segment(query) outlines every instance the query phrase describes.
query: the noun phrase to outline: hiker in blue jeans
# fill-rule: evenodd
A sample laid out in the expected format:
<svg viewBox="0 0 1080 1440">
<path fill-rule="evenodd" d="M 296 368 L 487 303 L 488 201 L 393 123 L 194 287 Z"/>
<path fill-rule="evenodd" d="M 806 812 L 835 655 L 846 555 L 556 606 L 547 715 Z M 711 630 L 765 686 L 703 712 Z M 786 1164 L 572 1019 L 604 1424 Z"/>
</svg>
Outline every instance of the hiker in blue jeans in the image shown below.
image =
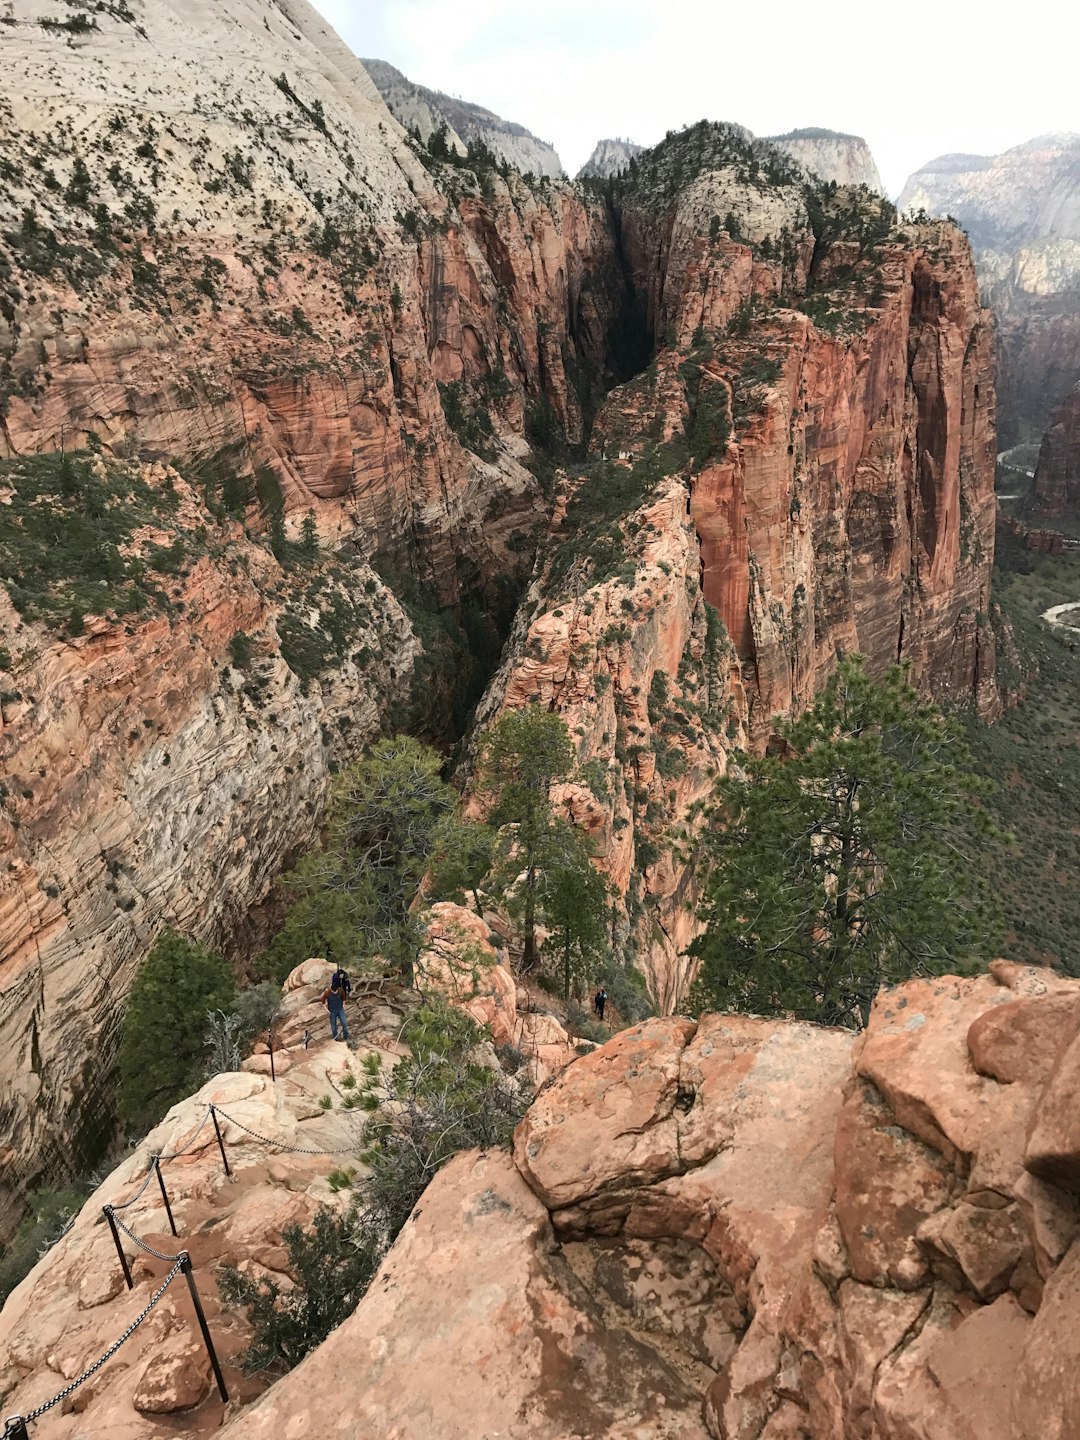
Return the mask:
<svg viewBox="0 0 1080 1440">
<path fill-rule="evenodd" d="M 321 998 L 327 1006 L 329 1013 L 332 1039 L 348 1042 L 349 1034 L 345 1014 L 345 999 L 351 990 L 351 985 L 344 969 L 335 969 L 328 987 Z M 338 1033 L 339 1024 L 342 1032 L 340 1037 Z"/>
</svg>

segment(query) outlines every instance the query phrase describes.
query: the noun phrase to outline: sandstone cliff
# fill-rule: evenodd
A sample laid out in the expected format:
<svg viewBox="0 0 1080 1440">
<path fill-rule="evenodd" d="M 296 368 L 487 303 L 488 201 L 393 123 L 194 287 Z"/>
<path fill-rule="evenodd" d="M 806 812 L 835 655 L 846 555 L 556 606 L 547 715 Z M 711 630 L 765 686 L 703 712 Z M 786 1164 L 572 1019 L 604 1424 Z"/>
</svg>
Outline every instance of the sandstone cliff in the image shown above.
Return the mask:
<svg viewBox="0 0 1080 1440">
<path fill-rule="evenodd" d="M 875 160 L 866 141 L 862 137 L 811 127 L 796 130 L 768 138 L 807 170 L 827 182 L 833 181 L 842 186 L 865 186 L 878 193 L 885 193 Z"/>
<path fill-rule="evenodd" d="M 592 178 L 605 179 L 621 173 L 628 168 L 630 161 L 643 152 L 643 147 L 630 140 L 618 138 L 598 140 L 589 158 L 577 173 L 577 179 Z"/>
<path fill-rule="evenodd" d="M 410 82 L 399 70 L 381 60 L 364 59 L 364 66 L 394 116 L 408 129 L 418 131 L 425 143 L 440 126 L 446 126 L 449 143 L 457 145 L 462 151 L 471 143 L 483 143 L 502 161 L 523 173 L 530 173 L 538 177 L 562 178 L 565 173 L 554 147 L 532 135 L 524 126 L 503 119 L 486 108 Z"/>
<path fill-rule="evenodd" d="M 1080 505 L 1080 382 L 1053 414 L 1040 449 L 1033 487 L 1033 505 L 1038 513 L 1050 516 L 1059 515 Z"/>
<path fill-rule="evenodd" d="M 999 327 L 1000 448 L 1040 439 L 1050 417 L 1080 376 L 1080 135 L 1056 134 L 1038 137 L 997 156 L 946 155 L 928 163 L 908 179 L 899 199 L 900 209 L 954 215 L 970 233 L 985 297 L 996 311 Z"/>
<path fill-rule="evenodd" d="M 131 1196 L 153 1145 L 172 1150 L 194 1138 L 189 1156 L 166 1167 L 181 1241 L 169 1237 L 158 1202 L 147 1194 L 127 1218 L 156 1247 L 189 1246 L 235 1402 L 223 1417 L 183 1296 L 172 1294 L 124 1353 L 34 1427 L 43 1440 L 111 1433 L 145 1436 L 221 1433 L 233 1440 L 339 1432 L 417 1440 L 585 1435 L 617 1440 L 1064 1440 L 1080 1427 L 1077 1369 L 1080 1160 L 1080 984 L 998 960 L 988 976 L 913 981 L 878 997 L 865 1035 L 732 1015 L 650 1020 L 573 1063 L 538 1096 L 518 1129 L 513 1153 L 460 1153 L 430 1185 L 354 1314 L 296 1369 L 245 1408 L 263 1384 L 237 1372 L 244 1325 L 219 1307 L 211 1266 L 222 1259 L 280 1276 L 282 1226 L 335 1199 L 326 1180 L 340 1157 L 289 1154 L 287 1145 L 330 1150 L 356 1143 L 342 1076 L 362 1058 L 327 1043 L 303 1051 L 304 976 L 287 1002 L 286 1072 L 274 1088 L 263 1074 L 219 1077 L 173 1114 L 87 1205 L 72 1229 L 15 1292 L 0 1317 L 0 1390 L 6 1412 L 26 1412 L 98 1356 L 148 1298 L 165 1265 L 146 1255 L 135 1260 L 136 1293 L 125 1292 L 98 1206 Z M 358 1043 L 392 1061 L 400 997 L 391 991 L 369 1006 Z M 209 1098 L 222 1106 L 233 1178 L 224 1177 L 211 1134 L 195 1133 Z"/>
</svg>

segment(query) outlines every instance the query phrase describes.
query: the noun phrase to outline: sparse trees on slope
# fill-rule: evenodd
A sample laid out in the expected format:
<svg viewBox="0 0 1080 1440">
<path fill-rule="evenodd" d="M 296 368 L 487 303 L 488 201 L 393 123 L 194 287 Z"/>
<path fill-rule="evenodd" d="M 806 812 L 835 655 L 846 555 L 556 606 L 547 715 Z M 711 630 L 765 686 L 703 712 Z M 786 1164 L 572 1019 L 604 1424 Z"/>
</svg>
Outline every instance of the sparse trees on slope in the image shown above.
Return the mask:
<svg viewBox="0 0 1080 1440">
<path fill-rule="evenodd" d="M 379 741 L 363 758 L 338 776 L 331 796 L 326 847 L 305 856 L 282 880 L 282 888 L 295 899 L 266 956 L 269 968 L 279 979 L 309 956 L 322 955 L 348 965 L 375 954 L 396 964 L 407 974 L 416 940 L 407 910 L 433 854 L 440 822 L 453 813 L 457 793 L 440 778 L 442 760 L 438 753 L 408 735 Z"/>
<path fill-rule="evenodd" d="M 696 1007 L 778 1014 L 853 1027 L 864 1024 L 879 985 L 968 964 L 993 944 L 994 908 L 972 847 L 998 835 L 977 801 L 985 786 L 970 770 L 968 751 L 956 724 L 916 694 L 898 667 L 875 684 L 858 655 L 842 662 L 811 711 L 782 729 L 783 753 L 733 757 L 732 768 L 717 788 L 712 827 L 703 840 L 705 932 L 691 949 L 703 962 L 693 995 Z"/>
</svg>

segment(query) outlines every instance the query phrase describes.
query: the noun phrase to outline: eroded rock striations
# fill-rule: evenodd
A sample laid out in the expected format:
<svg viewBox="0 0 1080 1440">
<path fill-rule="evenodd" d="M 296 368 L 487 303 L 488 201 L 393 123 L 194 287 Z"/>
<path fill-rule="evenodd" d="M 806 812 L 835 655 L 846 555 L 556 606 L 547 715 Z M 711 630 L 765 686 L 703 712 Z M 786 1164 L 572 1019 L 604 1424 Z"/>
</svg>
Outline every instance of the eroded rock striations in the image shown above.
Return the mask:
<svg viewBox="0 0 1080 1440">
<path fill-rule="evenodd" d="M 1059 515 L 1080 505 L 1080 383 L 1078 383 L 1054 414 L 1042 442 L 1033 485 L 1033 506 L 1037 513 L 1049 516 Z"/>
<path fill-rule="evenodd" d="M 602 367 L 608 290 L 581 291 L 584 274 L 605 268 L 612 244 L 604 214 L 565 187 L 543 199 L 518 177 L 441 167 L 407 141 L 358 62 L 308 6 L 252 6 L 226 16 L 163 4 L 102 9 L 85 28 L 53 24 L 49 6 L 20 2 L 4 31 L 0 96 L 0 458 L 91 445 L 104 452 L 107 480 L 127 453 L 175 460 L 184 473 L 151 463 L 142 479 L 163 498 L 153 532 L 124 542 L 133 557 L 170 547 L 176 577 L 167 607 L 48 622 L 28 601 L 19 518 L 5 505 L 2 676 L 0 878 L 1 1110 L 0 1228 L 9 1222 L 8 1193 L 94 1149 L 120 1011 L 136 967 L 164 922 L 214 942 L 229 938 L 289 854 L 315 835 L 329 771 L 387 725 L 407 723 L 410 697 L 433 682 L 409 617 L 368 561 L 416 576 L 433 609 L 463 600 L 495 611 L 529 572 L 531 528 L 543 512 L 537 483 L 519 462 L 525 408 L 542 400 L 571 438 L 582 433 L 577 378 Z M 275 557 L 297 548 L 306 516 L 313 517 L 322 555 L 296 566 Z M 232 663 L 236 634 L 254 650 L 255 676 Z M 25 484 L 15 460 L 0 475 L 3 488 Z"/>
<path fill-rule="evenodd" d="M 560 798 L 568 814 L 593 835 L 601 861 L 625 899 L 624 936 L 664 1010 L 682 1006 L 692 974 L 683 952 L 695 933 L 693 876 L 684 859 L 695 810 L 736 745 L 765 743 L 776 717 L 796 713 L 811 700 L 840 651 L 862 651 L 875 669 L 908 659 L 919 684 L 944 699 L 973 695 L 987 714 L 997 707 L 989 585 L 994 529 L 992 334 L 964 238 L 951 226 L 892 227 L 879 200 L 842 191 L 836 212 L 813 223 L 845 237 L 817 242 L 796 167 L 733 127 L 696 127 L 644 156 L 617 194 L 621 249 L 644 323 L 662 348 L 643 374 L 609 394 L 593 425 L 590 466 L 564 480 L 547 543 L 479 719 L 537 700 L 561 714 L 578 744 L 579 768 Z"/>
<path fill-rule="evenodd" d="M 998 383 L 1001 449 L 1022 442 L 1039 442 L 1052 414 L 1080 377 L 1080 135 L 1065 133 L 1040 136 L 997 156 L 946 155 L 928 163 L 908 179 L 899 199 L 900 208 L 954 215 L 970 233 L 985 297 L 998 318 L 1000 359 Z"/>
</svg>

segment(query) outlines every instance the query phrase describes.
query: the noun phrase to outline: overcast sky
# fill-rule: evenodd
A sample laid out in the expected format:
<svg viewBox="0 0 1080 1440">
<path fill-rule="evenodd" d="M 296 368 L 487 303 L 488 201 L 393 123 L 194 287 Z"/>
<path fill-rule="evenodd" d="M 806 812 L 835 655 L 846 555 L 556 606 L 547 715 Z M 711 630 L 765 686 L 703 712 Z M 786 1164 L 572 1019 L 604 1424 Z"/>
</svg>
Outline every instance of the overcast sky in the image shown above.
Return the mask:
<svg viewBox="0 0 1080 1440">
<path fill-rule="evenodd" d="M 723 0 L 313 0 L 359 56 L 382 57 L 417 82 L 480 103 L 553 143 L 569 173 L 577 172 L 598 138 L 624 135 L 646 145 L 698 118 L 738 121 L 761 135 L 816 125 L 863 135 L 872 148 L 887 189 L 895 196 L 912 169 L 945 152 L 993 153 L 1052 130 L 1080 130 L 1076 58 L 1080 50 L 1080 0 L 924 0 L 904 6 L 873 0 L 771 0 L 769 4 Z"/>
</svg>

